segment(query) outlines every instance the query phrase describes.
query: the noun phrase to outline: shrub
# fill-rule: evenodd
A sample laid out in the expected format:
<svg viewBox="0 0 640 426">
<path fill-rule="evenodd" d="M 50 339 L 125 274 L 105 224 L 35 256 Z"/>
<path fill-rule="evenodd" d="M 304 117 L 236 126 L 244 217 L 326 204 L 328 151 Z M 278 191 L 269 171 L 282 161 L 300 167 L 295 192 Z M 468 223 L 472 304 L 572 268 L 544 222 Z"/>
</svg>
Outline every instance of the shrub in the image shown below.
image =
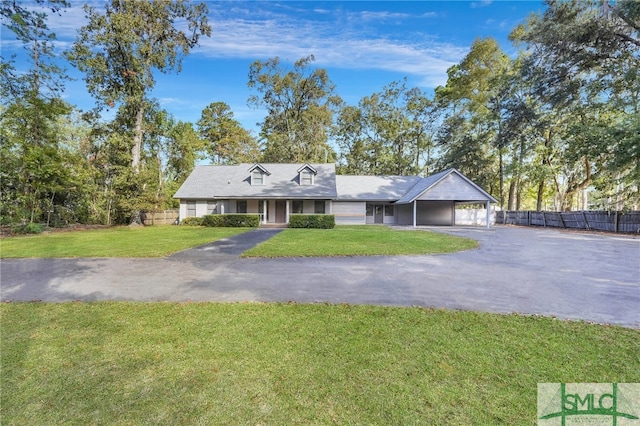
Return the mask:
<svg viewBox="0 0 640 426">
<path fill-rule="evenodd" d="M 18 234 L 37 234 L 42 233 L 43 229 L 42 225 L 35 223 L 29 223 L 25 224 L 15 225 L 12 228 L 12 232 Z"/>
<path fill-rule="evenodd" d="M 216 215 L 207 215 L 203 216 L 203 225 L 211 227 L 259 227 L 259 214 L 218 214 Z"/>
<path fill-rule="evenodd" d="M 306 228 L 327 229 L 331 229 L 335 227 L 335 219 L 334 215 L 320 214 L 292 214 L 289 219 L 289 228 Z"/>
<path fill-rule="evenodd" d="M 203 218 L 199 217 L 188 217 L 181 220 L 180 225 L 191 226 L 202 226 L 203 224 Z"/>
</svg>

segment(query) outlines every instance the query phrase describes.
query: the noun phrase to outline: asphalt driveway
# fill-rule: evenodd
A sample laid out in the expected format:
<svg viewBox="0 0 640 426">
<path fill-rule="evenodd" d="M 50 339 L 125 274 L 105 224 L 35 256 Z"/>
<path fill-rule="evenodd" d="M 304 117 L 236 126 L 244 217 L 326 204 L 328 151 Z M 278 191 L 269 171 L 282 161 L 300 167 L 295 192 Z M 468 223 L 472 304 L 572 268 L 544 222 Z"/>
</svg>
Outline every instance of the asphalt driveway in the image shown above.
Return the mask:
<svg viewBox="0 0 640 426">
<path fill-rule="evenodd" d="M 0 298 L 4 301 L 73 301 L 117 300 L 140 301 L 288 301 L 421 306 L 506 313 L 512 312 L 553 316 L 640 328 L 640 238 L 567 232 L 545 229 L 498 226 L 488 230 L 483 228 L 437 228 L 433 230 L 474 238 L 480 242 L 480 249 L 444 255 L 377 257 L 264 259 L 240 259 L 238 245 L 228 241 L 183 252 L 164 259 L 2 259 L 0 270 Z M 267 238 L 278 230 L 260 230 L 250 236 L 259 240 Z"/>
</svg>

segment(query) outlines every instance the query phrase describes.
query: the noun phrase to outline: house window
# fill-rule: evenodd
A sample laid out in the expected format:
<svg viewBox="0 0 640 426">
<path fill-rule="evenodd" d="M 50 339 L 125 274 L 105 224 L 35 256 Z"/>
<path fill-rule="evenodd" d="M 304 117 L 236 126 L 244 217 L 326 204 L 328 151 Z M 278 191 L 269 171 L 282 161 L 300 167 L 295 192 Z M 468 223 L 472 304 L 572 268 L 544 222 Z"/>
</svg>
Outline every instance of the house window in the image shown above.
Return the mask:
<svg viewBox="0 0 640 426">
<path fill-rule="evenodd" d="M 247 213 L 247 201 L 245 200 L 238 200 L 236 206 L 236 212 L 239 213 Z"/>
<path fill-rule="evenodd" d="M 259 170 L 254 170 L 252 173 L 252 185 L 258 185 L 256 186 L 264 185 L 264 174 Z"/>
<path fill-rule="evenodd" d="M 293 200 L 292 203 L 292 213 L 296 213 L 300 214 L 303 213 L 303 201 L 301 200 Z"/>
<path fill-rule="evenodd" d="M 384 215 L 386 216 L 390 216 L 390 217 L 394 216 L 394 206 L 392 205 L 385 205 L 384 208 Z"/>
<path fill-rule="evenodd" d="M 300 184 L 303 185 L 313 185 L 313 174 L 308 170 L 304 170 L 300 172 Z"/>
<path fill-rule="evenodd" d="M 314 213 L 317 214 L 324 214 L 325 212 L 325 202 L 322 200 L 316 200 L 315 202 Z"/>
<path fill-rule="evenodd" d="M 373 205 L 371 204 L 367 204 L 366 207 L 366 216 L 373 216 Z"/>
<path fill-rule="evenodd" d="M 195 217 L 196 215 L 196 202 L 194 201 L 187 201 L 187 217 Z"/>
<path fill-rule="evenodd" d="M 217 202 L 215 201 L 208 201 L 207 204 L 207 214 L 213 214 L 217 213 Z"/>
</svg>

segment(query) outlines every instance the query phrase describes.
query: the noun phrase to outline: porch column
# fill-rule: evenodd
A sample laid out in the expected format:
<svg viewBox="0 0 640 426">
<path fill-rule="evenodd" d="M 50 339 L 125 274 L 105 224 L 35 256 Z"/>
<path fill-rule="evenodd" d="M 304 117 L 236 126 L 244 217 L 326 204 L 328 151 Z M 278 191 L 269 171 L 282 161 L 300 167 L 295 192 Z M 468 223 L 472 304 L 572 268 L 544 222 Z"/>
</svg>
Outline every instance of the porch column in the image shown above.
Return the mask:
<svg viewBox="0 0 640 426">
<path fill-rule="evenodd" d="M 414 200 L 413 205 L 413 227 L 415 228 L 417 225 L 417 200 Z"/>
<path fill-rule="evenodd" d="M 220 214 L 224 214 L 224 201 L 221 200 L 220 205 Z"/>
<path fill-rule="evenodd" d="M 329 209 L 328 214 L 332 214 L 332 200 L 329 200 Z"/>
<path fill-rule="evenodd" d="M 491 201 L 487 200 L 486 205 L 487 210 L 486 215 L 486 228 L 489 229 L 490 227 L 490 202 Z"/>
<path fill-rule="evenodd" d="M 263 200 L 263 223 L 267 224 L 267 200 Z"/>
<path fill-rule="evenodd" d="M 286 200 L 285 217 L 285 223 L 289 224 L 290 208 L 290 200 Z"/>
</svg>

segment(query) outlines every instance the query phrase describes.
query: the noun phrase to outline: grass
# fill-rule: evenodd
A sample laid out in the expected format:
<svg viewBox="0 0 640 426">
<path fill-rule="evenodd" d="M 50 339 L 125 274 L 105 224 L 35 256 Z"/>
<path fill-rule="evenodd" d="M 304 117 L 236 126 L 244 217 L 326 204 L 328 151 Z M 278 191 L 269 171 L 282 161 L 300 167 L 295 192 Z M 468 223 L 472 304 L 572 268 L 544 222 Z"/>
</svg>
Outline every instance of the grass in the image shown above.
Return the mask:
<svg viewBox="0 0 640 426">
<path fill-rule="evenodd" d="M 192 247 L 241 233 L 247 230 L 239 228 L 214 228 L 181 226 L 151 226 L 149 227 L 119 227 L 97 230 L 62 232 L 32 236 L 11 237 L 0 240 L 0 258 L 10 258 L 113 257 L 162 257 Z"/>
<path fill-rule="evenodd" d="M 173 303 L 113 303 L 1 303 L 1 416 L 3 424 L 47 425 L 52 424 L 254 424 L 271 425 L 310 424 L 536 424 L 536 395 L 538 382 L 640 382 L 640 331 L 545 318 L 425 309 L 342 305 Z"/>
<path fill-rule="evenodd" d="M 398 230 L 383 226 L 339 226 L 331 230 L 317 229 L 286 229 L 272 238 L 254 248 L 243 253 L 243 257 L 333 256 L 405 255 L 449 253 L 478 247 L 477 242 L 470 239 L 421 230 Z"/>
</svg>

